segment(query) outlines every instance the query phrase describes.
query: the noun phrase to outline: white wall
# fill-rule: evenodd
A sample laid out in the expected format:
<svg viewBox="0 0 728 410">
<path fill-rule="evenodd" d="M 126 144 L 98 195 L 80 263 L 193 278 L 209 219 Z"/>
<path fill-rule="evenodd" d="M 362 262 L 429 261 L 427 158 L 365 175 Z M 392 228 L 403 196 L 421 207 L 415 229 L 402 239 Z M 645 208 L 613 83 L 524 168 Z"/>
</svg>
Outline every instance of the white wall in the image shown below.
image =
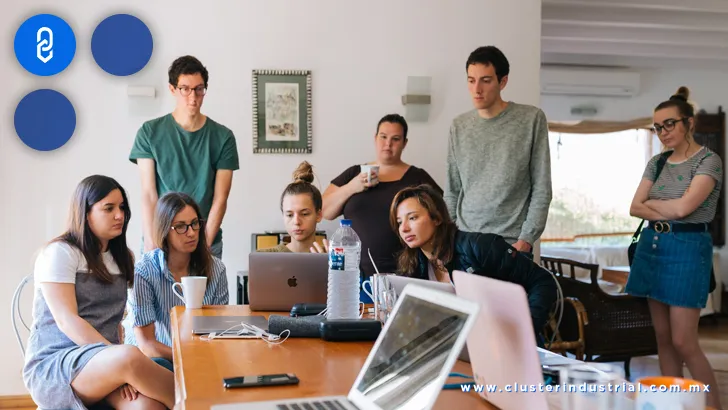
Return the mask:
<svg viewBox="0 0 728 410">
<path fill-rule="evenodd" d="M 633 98 L 604 98 L 543 95 L 541 101 L 541 105 L 550 121 L 566 121 L 588 119 L 623 121 L 643 117 L 651 117 L 655 106 L 668 98 L 681 86 L 688 86 L 691 91 L 690 99 L 694 101 L 699 109 L 703 109 L 710 113 L 716 113 L 720 105 L 724 111 L 728 111 L 728 70 L 719 71 L 713 70 L 656 69 L 651 70 L 644 69 L 640 70 L 641 85 L 641 92 Z M 569 113 L 572 106 L 588 105 L 596 107 L 599 111 L 596 116 L 587 118 L 574 116 Z M 728 282 L 728 247 L 718 248 L 720 257 L 720 273 L 724 283 Z M 725 163 L 728 159 L 723 157 Z"/>
<path fill-rule="evenodd" d="M 10 300 L 12 290 L 23 275 L 31 272 L 34 253 L 44 242 L 62 231 L 70 196 L 77 182 L 94 172 L 114 176 L 128 190 L 133 214 L 129 230 L 129 245 L 137 252 L 141 236 L 138 169 L 127 160 L 136 130 L 143 121 L 164 114 L 174 107 L 166 89 L 166 69 L 175 57 L 188 53 L 200 58 L 210 71 L 210 88 L 202 111 L 235 131 L 242 168 L 235 175 L 224 227 L 224 256 L 234 301 L 235 271 L 246 269 L 251 232 L 283 228 L 278 205 L 279 195 L 297 164 L 304 159 L 314 164 L 321 189 L 346 167 L 374 159 L 372 140 L 377 119 L 388 112 L 404 112 L 400 102 L 409 75 L 427 75 L 433 78 L 432 110 L 428 123 L 411 124 L 410 142 L 403 159 L 427 169 L 439 183 L 444 184 L 446 135 L 452 117 L 471 108 L 465 82 L 464 65 L 469 52 L 480 45 L 495 44 L 505 51 L 513 67 L 505 98 L 537 105 L 540 61 L 540 2 L 536 0 L 485 1 L 479 0 L 411 0 L 362 2 L 331 0 L 206 1 L 179 0 L 174 2 L 127 0 L 115 7 L 93 0 L 64 0 L 62 10 L 53 0 L 9 2 L 0 14 L 1 69 L 4 95 L 0 101 L 0 152 L 1 223 L 0 250 L 4 267 L 0 282 L 0 300 Z M 314 153 L 310 155 L 253 155 L 251 133 L 251 69 L 312 69 Z M 27 149 L 15 135 L 11 119 L 17 102 L 28 92 L 39 87 L 53 87 L 65 93 L 75 106 L 79 120 L 73 140 L 56 152 L 40 153 Z M 42 11 L 61 15 L 75 30 L 78 46 L 75 59 L 67 70 L 52 78 L 36 78 L 22 70 L 9 47 L 17 27 L 27 18 Z M 129 78 L 114 78 L 99 70 L 90 54 L 90 38 L 96 23 L 116 12 L 134 13 L 149 25 L 155 41 L 152 61 L 141 73 Z M 22 360 L 15 342 L 7 337 L 0 341 L 0 395 L 25 393 L 20 376 Z M 144 104 L 132 103 L 124 94 L 128 85 L 153 85 L 162 96 Z M 1 314 L 0 329 L 10 329 L 8 316 Z M 30 297 L 23 301 L 27 313 L 30 309 Z M 321 227 L 330 230 L 334 225 L 329 222 Z"/>
</svg>

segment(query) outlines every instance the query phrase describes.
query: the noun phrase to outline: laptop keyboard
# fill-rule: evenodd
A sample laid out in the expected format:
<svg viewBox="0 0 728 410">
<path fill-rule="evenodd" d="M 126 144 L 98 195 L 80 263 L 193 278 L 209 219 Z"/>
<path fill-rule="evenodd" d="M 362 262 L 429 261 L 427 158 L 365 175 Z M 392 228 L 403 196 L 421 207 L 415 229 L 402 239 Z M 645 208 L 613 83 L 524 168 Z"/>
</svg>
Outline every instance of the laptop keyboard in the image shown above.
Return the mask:
<svg viewBox="0 0 728 410">
<path fill-rule="evenodd" d="M 276 406 L 280 410 L 347 410 L 347 407 L 345 407 L 338 401 L 331 401 L 327 400 L 325 401 L 313 401 L 297 403 L 289 404 L 280 404 Z"/>
</svg>

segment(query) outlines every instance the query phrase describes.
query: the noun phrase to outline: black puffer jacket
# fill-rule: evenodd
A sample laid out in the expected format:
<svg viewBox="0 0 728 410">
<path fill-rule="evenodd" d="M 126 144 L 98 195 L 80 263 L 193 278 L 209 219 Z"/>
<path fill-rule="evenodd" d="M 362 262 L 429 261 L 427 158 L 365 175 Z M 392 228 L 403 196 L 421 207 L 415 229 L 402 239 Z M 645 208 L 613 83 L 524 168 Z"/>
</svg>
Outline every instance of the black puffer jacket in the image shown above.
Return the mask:
<svg viewBox="0 0 728 410">
<path fill-rule="evenodd" d="M 534 328 L 538 339 L 547 321 L 551 310 L 557 298 L 557 287 L 555 281 L 550 272 L 540 266 L 527 256 L 521 254 L 498 235 L 457 231 L 454 242 L 454 255 L 452 261 L 445 265 L 452 279 L 452 272 L 456 270 L 467 271 L 472 268 L 472 273 L 521 285 L 526 292 Z M 420 250 L 418 265 L 412 277 L 428 280 L 428 261 L 425 255 Z"/>
</svg>

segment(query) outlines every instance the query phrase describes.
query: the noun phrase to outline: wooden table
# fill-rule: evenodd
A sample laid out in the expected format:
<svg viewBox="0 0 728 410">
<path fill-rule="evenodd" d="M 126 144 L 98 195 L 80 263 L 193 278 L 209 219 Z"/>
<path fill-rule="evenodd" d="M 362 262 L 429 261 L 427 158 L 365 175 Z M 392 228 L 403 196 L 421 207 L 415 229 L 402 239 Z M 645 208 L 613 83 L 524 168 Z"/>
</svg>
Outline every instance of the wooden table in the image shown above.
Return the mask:
<svg viewBox="0 0 728 410">
<path fill-rule="evenodd" d="M 626 286 L 630 270 L 630 266 L 608 266 L 603 268 L 602 269 L 602 280 L 624 286 Z"/>
<path fill-rule="evenodd" d="M 310 338 L 290 338 L 280 345 L 271 346 L 260 340 L 233 339 L 206 341 L 191 333 L 191 316 L 239 315 L 261 315 L 268 317 L 269 313 L 251 312 L 247 305 L 206 307 L 187 311 L 182 305 L 173 308 L 171 314 L 171 327 L 175 373 L 175 409 L 196 410 L 200 409 L 209 410 L 210 406 L 217 404 L 335 395 L 347 395 L 370 351 L 374 342 L 331 342 Z M 255 388 L 223 389 L 222 378 L 246 375 L 281 373 L 294 372 L 300 379 L 300 385 Z M 497 410 L 497 408 L 479 397 L 475 392 L 465 393 L 458 390 L 441 390 L 433 409 L 476 409 Z M 546 393 L 550 410 L 561 410 L 561 397 L 554 393 Z M 473 374 L 469 363 L 458 361 L 452 371 L 468 374 Z M 455 383 L 463 380 L 453 379 L 446 382 Z M 285 311 L 274 313 L 284 315 Z"/>
<path fill-rule="evenodd" d="M 175 372 L 176 409 L 208 409 L 215 404 L 333 395 L 347 395 L 370 351 L 374 342 L 326 342 L 320 339 L 304 338 L 290 338 L 280 345 L 269 345 L 260 340 L 234 339 L 205 341 L 191 333 L 191 316 L 242 315 L 259 314 L 268 317 L 267 313 L 251 312 L 247 306 L 218 306 L 186 311 L 184 307 L 178 306 L 171 311 L 171 327 Z M 222 378 L 246 375 L 285 373 L 296 373 L 300 380 L 300 385 L 235 389 L 225 390 L 222 385 Z M 458 390 L 442 390 L 438 397 L 434 409 L 497 409 L 473 393 L 464 393 Z M 452 371 L 468 374 L 473 374 L 469 363 L 458 361 Z M 548 395 L 551 409 L 560 409 L 558 396 Z M 447 382 L 455 383 L 463 380 L 452 379 Z M 273 313 L 285 315 L 285 311 Z"/>
</svg>

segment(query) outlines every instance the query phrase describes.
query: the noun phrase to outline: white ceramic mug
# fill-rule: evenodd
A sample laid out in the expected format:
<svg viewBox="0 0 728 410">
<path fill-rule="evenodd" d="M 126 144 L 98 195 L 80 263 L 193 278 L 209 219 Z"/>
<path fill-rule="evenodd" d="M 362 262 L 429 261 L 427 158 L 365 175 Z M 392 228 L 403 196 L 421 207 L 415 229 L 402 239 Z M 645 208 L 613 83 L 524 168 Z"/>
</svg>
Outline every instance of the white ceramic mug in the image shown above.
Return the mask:
<svg viewBox="0 0 728 410">
<path fill-rule="evenodd" d="M 639 389 L 637 391 L 635 409 L 684 410 L 704 410 L 706 407 L 707 394 L 704 390 L 704 384 L 694 380 L 675 377 L 658 376 L 654 377 L 646 377 L 638 380 Z"/>
<path fill-rule="evenodd" d="M 182 278 L 181 282 L 175 282 L 172 286 L 173 293 L 185 303 L 186 308 L 191 309 L 198 309 L 202 307 L 206 288 L 207 278 L 203 276 L 186 276 Z M 182 295 L 177 291 L 177 286 L 180 286 Z"/>
<path fill-rule="evenodd" d="M 368 183 L 377 182 L 378 180 L 379 165 L 375 165 L 365 164 L 360 166 L 361 168 L 361 172 L 366 172 L 367 174 L 367 181 Z M 372 177 L 372 172 L 378 173 L 377 174 L 377 175 L 373 180 Z"/>
</svg>

